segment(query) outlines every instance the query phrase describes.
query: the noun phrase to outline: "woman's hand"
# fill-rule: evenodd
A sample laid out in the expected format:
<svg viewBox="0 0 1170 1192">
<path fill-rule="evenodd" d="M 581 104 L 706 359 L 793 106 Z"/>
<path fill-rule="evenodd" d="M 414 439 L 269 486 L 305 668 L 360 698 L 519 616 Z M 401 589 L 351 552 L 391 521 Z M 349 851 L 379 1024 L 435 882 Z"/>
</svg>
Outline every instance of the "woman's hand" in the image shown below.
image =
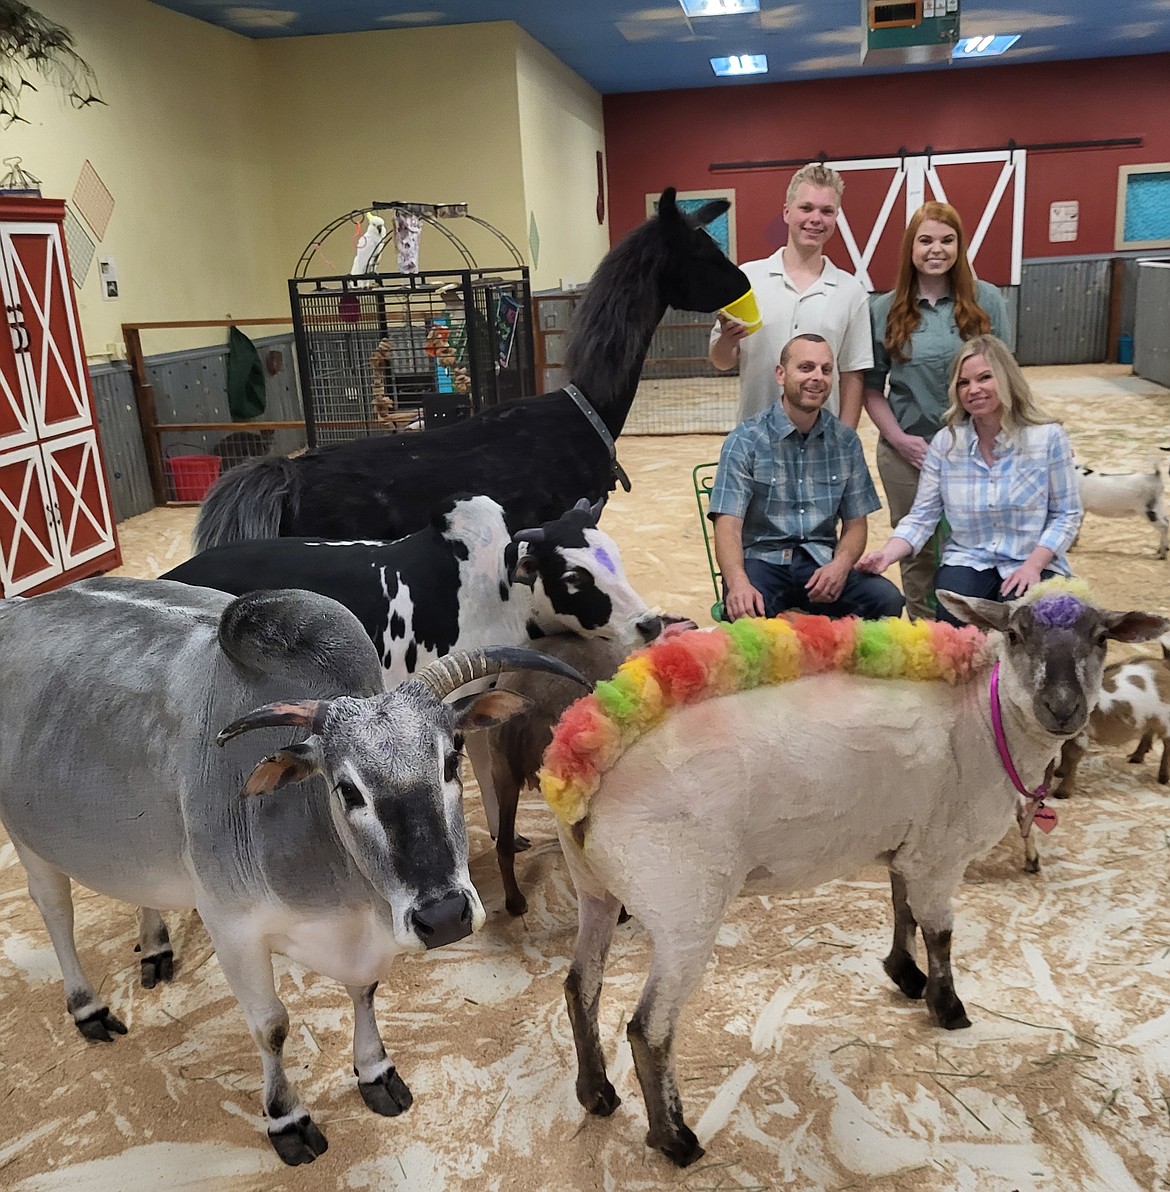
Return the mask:
<svg viewBox="0 0 1170 1192">
<path fill-rule="evenodd" d="M 910 435 L 902 435 L 899 440 L 891 444 L 902 458 L 917 470 L 921 471 L 929 445 L 928 441 L 920 436 Z"/>
<path fill-rule="evenodd" d="M 885 549 L 868 552 L 853 565 L 855 570 L 871 574 L 880 575 L 887 570 L 894 560 L 886 556 Z"/>
<path fill-rule="evenodd" d="M 1022 596 L 1035 584 L 1041 580 L 1041 570 L 1040 566 L 1030 561 L 1026 561 L 1005 578 L 1001 587 L 1001 594 L 1006 598 L 1010 599 Z"/>
</svg>

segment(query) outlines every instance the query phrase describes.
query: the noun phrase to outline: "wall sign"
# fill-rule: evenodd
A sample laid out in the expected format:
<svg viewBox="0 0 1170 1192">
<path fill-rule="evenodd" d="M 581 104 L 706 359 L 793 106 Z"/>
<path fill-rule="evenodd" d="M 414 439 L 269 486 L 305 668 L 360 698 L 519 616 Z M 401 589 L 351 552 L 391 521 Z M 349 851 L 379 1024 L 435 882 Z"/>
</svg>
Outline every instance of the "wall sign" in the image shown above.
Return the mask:
<svg viewBox="0 0 1170 1192">
<path fill-rule="evenodd" d="M 1049 233 L 1048 238 L 1050 243 L 1071 242 L 1077 240 L 1079 219 L 1079 201 L 1058 201 L 1050 203 Z"/>
</svg>

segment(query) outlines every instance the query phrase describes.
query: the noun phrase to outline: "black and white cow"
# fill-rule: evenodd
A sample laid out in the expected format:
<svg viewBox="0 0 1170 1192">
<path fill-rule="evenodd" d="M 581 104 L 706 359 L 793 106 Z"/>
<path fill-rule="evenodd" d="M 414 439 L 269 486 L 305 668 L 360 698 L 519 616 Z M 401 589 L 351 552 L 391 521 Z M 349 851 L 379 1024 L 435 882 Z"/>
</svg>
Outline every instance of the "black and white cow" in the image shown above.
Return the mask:
<svg viewBox="0 0 1170 1192">
<path fill-rule="evenodd" d="M 337 600 L 357 616 L 379 652 L 387 689 L 397 686 L 425 664 L 449 652 L 498 645 L 517 646 L 545 635 L 565 632 L 618 639 L 633 647 L 656 638 L 661 622 L 629 584 L 615 541 L 598 528 L 587 501 L 541 527 L 510 535 L 501 505 L 486 496 L 461 497 L 435 515 L 430 527 L 393 542 L 281 538 L 237 542 L 205 551 L 159 577 L 239 595 L 254 591 L 287 588 L 310 590 Z"/>
</svg>

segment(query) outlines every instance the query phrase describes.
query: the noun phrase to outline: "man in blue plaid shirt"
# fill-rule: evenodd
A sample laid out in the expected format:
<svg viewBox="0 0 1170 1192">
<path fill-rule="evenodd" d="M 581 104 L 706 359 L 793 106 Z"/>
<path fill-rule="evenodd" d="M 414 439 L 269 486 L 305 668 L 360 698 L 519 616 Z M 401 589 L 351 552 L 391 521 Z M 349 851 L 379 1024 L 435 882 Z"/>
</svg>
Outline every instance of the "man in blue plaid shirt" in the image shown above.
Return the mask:
<svg viewBox="0 0 1170 1192">
<path fill-rule="evenodd" d="M 822 336 L 802 333 L 785 344 L 776 371 L 782 398 L 735 428 L 724 443 L 707 515 L 713 520 L 716 557 L 724 580 L 724 617 L 733 621 L 742 616 L 773 616 L 789 608 L 836 617 L 856 614 L 868 618 L 900 615 L 904 602 L 896 586 L 881 577 L 852 570 L 867 545 L 867 515 L 881 507 L 856 432 L 822 408 L 832 389 L 834 365 L 831 349 Z"/>
</svg>

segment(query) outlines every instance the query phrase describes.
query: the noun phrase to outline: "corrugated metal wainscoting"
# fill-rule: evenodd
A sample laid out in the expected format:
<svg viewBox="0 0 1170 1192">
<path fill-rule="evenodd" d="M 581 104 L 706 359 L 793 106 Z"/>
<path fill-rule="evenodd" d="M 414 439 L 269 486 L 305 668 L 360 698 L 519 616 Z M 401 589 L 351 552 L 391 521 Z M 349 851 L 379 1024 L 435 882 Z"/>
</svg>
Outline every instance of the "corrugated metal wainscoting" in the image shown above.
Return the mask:
<svg viewBox="0 0 1170 1192">
<path fill-rule="evenodd" d="M 1149 262 L 1142 262 L 1138 271 L 1136 316 L 1134 332 L 1134 371 L 1136 375 L 1170 388 L 1170 262 Z"/>
<path fill-rule="evenodd" d="M 108 364 L 92 365 L 89 370 L 93 389 L 99 429 L 116 522 L 148 511 L 155 506 L 131 378 L 129 365 L 122 360 Z"/>
<path fill-rule="evenodd" d="M 1019 294 L 1016 354 L 1020 365 L 1076 364 L 1101 362 L 1106 359 L 1110 289 L 1110 263 L 1108 259 L 1051 261 L 1023 264 Z"/>
<path fill-rule="evenodd" d="M 90 368 L 116 519 L 120 521 L 155 507 L 129 369 L 124 361 Z M 227 343 L 145 358 L 160 423 L 186 423 L 230 421 L 226 387 Z M 267 406 L 263 421 L 303 421 L 303 414 L 296 379 L 293 337 L 290 333 L 253 340 L 264 361 L 272 351 L 280 356 L 277 372 L 264 371 Z M 230 431 L 187 432 L 164 437 L 164 453 L 211 452 Z M 306 444 L 303 430 L 276 431 L 270 450 L 276 454 L 286 454 Z"/>
</svg>

